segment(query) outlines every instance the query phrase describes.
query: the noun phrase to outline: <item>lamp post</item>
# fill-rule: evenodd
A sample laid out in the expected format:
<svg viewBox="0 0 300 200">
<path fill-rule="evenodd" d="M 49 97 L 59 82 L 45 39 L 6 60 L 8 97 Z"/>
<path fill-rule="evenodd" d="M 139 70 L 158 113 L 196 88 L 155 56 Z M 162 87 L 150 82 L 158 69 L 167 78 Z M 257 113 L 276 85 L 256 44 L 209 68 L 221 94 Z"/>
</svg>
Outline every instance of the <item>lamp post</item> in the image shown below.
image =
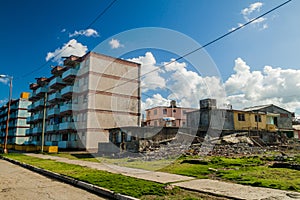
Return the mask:
<svg viewBox="0 0 300 200">
<path fill-rule="evenodd" d="M 6 154 L 8 153 L 7 146 L 8 135 L 9 125 L 10 113 L 10 109 L 12 94 L 12 83 L 13 77 L 6 75 L 0 75 L 0 78 L 5 78 L 9 79 L 10 82 L 9 87 L 10 87 L 9 92 L 8 108 L 7 112 L 6 129 L 4 143 L 4 153 Z"/>
</svg>

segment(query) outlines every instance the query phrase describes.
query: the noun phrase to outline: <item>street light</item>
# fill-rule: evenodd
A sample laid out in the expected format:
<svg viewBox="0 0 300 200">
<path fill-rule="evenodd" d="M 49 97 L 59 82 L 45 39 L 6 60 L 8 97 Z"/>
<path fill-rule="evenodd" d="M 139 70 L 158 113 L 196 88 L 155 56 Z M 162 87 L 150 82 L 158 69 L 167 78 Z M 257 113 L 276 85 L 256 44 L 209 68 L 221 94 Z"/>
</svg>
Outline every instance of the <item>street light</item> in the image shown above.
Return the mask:
<svg viewBox="0 0 300 200">
<path fill-rule="evenodd" d="M 6 75 L 0 75 L 0 78 L 5 78 L 9 79 L 10 82 L 9 87 L 10 85 L 9 94 L 8 106 L 7 115 L 6 126 L 6 130 L 4 144 L 4 153 L 6 154 L 8 153 L 7 146 L 8 134 L 9 126 L 10 110 L 11 101 L 12 95 L 12 83 L 13 77 Z"/>
</svg>

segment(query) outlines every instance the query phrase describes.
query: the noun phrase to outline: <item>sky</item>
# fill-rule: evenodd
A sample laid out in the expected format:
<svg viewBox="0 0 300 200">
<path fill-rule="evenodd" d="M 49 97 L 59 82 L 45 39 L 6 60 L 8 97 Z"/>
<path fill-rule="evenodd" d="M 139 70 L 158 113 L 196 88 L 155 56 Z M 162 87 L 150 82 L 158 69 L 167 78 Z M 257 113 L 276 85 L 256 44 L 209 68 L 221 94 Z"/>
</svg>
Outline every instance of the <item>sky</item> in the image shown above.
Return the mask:
<svg viewBox="0 0 300 200">
<path fill-rule="evenodd" d="M 0 54 L 1 58 L 0 73 L 13 76 L 13 98 L 18 98 L 22 91 L 29 91 L 29 84 L 35 82 L 35 77 L 50 76 L 51 66 L 59 65 L 62 61 L 61 56 L 77 55 L 81 56 L 90 51 L 97 51 L 106 55 L 115 56 L 142 64 L 142 74 L 149 73 L 142 77 L 142 109 L 160 105 L 168 105 L 170 100 L 175 99 L 179 106 L 199 108 L 199 99 L 208 98 L 216 98 L 220 107 L 227 107 L 230 103 L 235 110 L 256 105 L 275 104 L 296 113 L 300 117 L 300 12 L 300 1 L 294 0 L 243 28 L 238 30 L 231 34 L 191 55 L 179 60 L 175 59 L 237 28 L 252 19 L 266 12 L 284 2 L 280 0 L 273 1 L 229 0 L 222 1 L 216 0 L 154 0 L 150 1 L 142 0 L 116 0 L 104 14 L 100 15 L 114 0 L 108 0 L 70 1 L 47 0 L 41 1 L 37 0 L 2 1 L 0 8 Z M 8 100 L 8 84 L 6 79 L 0 79 L 0 105 Z"/>
</svg>

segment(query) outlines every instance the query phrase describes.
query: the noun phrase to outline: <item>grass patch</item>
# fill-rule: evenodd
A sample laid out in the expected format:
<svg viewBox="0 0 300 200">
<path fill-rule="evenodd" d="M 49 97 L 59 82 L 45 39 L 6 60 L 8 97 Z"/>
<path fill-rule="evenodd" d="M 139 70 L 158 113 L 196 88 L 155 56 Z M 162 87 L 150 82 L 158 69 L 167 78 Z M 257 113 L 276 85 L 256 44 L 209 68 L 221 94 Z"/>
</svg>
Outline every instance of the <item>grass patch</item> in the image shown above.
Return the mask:
<svg viewBox="0 0 300 200">
<path fill-rule="evenodd" d="M 283 168 L 271 168 L 267 166 L 272 164 L 281 153 L 277 152 L 276 153 L 262 156 L 240 157 L 236 158 L 216 157 L 206 157 L 200 158 L 195 156 L 181 157 L 175 161 L 171 160 L 146 161 L 138 160 L 133 161 L 128 158 L 103 158 L 105 157 L 92 158 L 88 155 L 80 154 L 75 154 L 61 153 L 56 155 L 71 159 L 75 159 L 112 164 L 129 167 L 151 170 L 157 170 L 170 173 L 189 176 L 199 178 L 219 179 L 236 183 L 255 186 L 264 187 L 287 190 L 296 191 L 300 192 L 300 183 L 299 179 L 300 175 L 300 171 Z M 285 162 L 296 164 L 300 164 L 300 155 L 295 155 L 286 159 Z"/>
<path fill-rule="evenodd" d="M 166 184 L 162 184 L 150 181 L 129 177 L 122 175 L 88 168 L 76 165 L 63 163 L 51 160 L 46 159 L 42 159 L 21 154 L 10 153 L 3 156 L 25 163 L 41 168 L 54 172 L 65 175 L 72 178 L 86 182 L 105 188 L 109 189 L 115 192 L 131 196 L 145 200 L 189 200 L 203 199 L 206 200 L 220 200 L 224 198 L 207 195 L 182 189 L 178 187 L 174 187 L 173 189 L 165 189 Z M 85 159 L 92 159 L 90 158 L 82 158 Z M 63 155 L 67 157 L 67 154 Z"/>
<path fill-rule="evenodd" d="M 151 171 L 155 171 L 160 169 L 166 166 L 171 164 L 174 160 L 175 159 L 164 159 L 160 160 L 146 161 L 141 158 L 141 159 L 124 158 L 120 158 L 100 157 L 96 155 L 98 154 L 82 153 L 59 153 L 53 155 L 56 156 L 70 159 L 75 160 L 79 160 L 95 162 L 118 165 L 119 166 L 135 168 L 147 170 Z M 50 154 L 48 155 L 52 155 L 54 154 Z"/>
<path fill-rule="evenodd" d="M 95 162 L 101 162 L 100 160 L 96 158 L 93 154 L 87 153 L 62 153 L 64 152 L 60 153 L 60 152 L 56 154 L 50 154 L 46 153 L 46 155 L 48 155 L 60 157 L 67 158 L 73 160 L 79 160 Z"/>
<path fill-rule="evenodd" d="M 208 157 L 196 164 L 194 164 L 193 158 L 189 157 L 190 158 L 180 159 L 172 164 L 162 169 L 161 171 L 171 173 L 195 177 L 198 178 L 205 178 L 220 179 L 241 184 L 279 189 L 296 191 L 300 192 L 300 183 L 299 179 L 300 175 L 300 171 L 296 170 L 281 168 L 269 168 L 268 166 L 269 162 L 273 160 L 273 158 L 268 158 L 268 159 L 257 157 L 228 158 L 222 157 Z M 298 162 L 299 157 L 296 157 L 293 162 Z M 191 163 L 188 162 L 190 159 Z"/>
<path fill-rule="evenodd" d="M 115 192 L 139 198 L 140 197 L 146 195 L 164 196 L 168 195 L 171 191 L 163 189 L 165 185 L 153 182 L 126 176 L 88 168 L 75 165 L 58 162 L 52 160 L 48 160 L 36 158 L 19 154 L 9 154 L 4 156 L 6 157 L 38 167 L 71 177 L 76 179 L 90 183 L 101 187 L 109 189 Z"/>
</svg>

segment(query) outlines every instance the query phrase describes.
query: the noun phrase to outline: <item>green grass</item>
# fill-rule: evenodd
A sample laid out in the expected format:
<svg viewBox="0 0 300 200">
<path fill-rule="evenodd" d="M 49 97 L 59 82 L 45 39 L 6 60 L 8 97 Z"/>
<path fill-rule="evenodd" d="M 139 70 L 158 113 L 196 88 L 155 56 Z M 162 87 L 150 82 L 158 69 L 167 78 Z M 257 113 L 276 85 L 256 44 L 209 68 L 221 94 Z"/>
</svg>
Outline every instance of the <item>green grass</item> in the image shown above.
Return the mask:
<svg viewBox="0 0 300 200">
<path fill-rule="evenodd" d="M 55 161 L 36 158 L 19 154 L 7 154 L 6 157 L 22 162 L 55 172 L 61 174 L 83 181 L 102 187 L 109 189 L 115 192 L 139 198 L 140 197 L 146 195 L 150 195 L 163 196 L 168 195 L 169 191 L 164 189 L 165 185 L 153 182 L 126 176 L 88 168 L 75 165 L 58 162 Z"/>
<path fill-rule="evenodd" d="M 236 158 L 214 157 L 208 157 L 204 160 L 197 164 L 191 164 L 187 162 L 194 158 L 187 158 L 178 160 L 172 164 L 162 169 L 161 171 L 200 178 L 204 178 L 221 179 L 227 181 L 248 185 L 273 188 L 279 189 L 296 191 L 300 192 L 300 171 L 296 170 L 281 168 L 272 168 L 268 167 L 269 162 L 273 160 L 273 158 L 248 157 Z M 298 163 L 299 158 L 298 156 L 290 162 Z"/>
<path fill-rule="evenodd" d="M 160 169 L 172 163 L 174 159 L 164 159 L 160 160 L 146 161 L 141 158 L 142 159 L 134 159 L 134 160 L 130 158 L 118 158 L 100 157 L 95 154 L 95 155 L 88 153 L 71 153 L 73 154 L 67 153 L 59 153 L 53 155 L 56 156 L 70 159 L 75 160 L 80 160 L 87 161 L 104 163 L 108 164 L 112 164 L 120 166 L 135 168 L 147 170 L 151 171 L 155 171 Z M 48 155 L 52 155 L 54 154 L 50 154 Z"/>
<path fill-rule="evenodd" d="M 150 181 L 139 179 L 118 174 L 114 174 L 109 172 L 102 171 L 76 165 L 63 163 L 51 160 L 32 157 L 20 154 L 11 153 L 11 154 L 2 155 L 4 156 L 25 163 L 70 177 L 79 180 L 86 182 L 105 188 L 109 189 L 115 192 L 135 197 L 146 200 L 152 200 L 156 199 L 165 200 L 182 200 L 209 199 L 211 200 L 224 199 L 219 197 L 215 197 L 199 193 L 185 190 L 175 187 L 172 189 L 165 189 L 166 185 Z"/>
<path fill-rule="evenodd" d="M 107 158 L 101 157 L 95 158 L 90 155 L 92 154 L 70 154 L 66 153 L 54 154 L 59 156 L 71 159 L 75 159 L 106 163 L 119 165 L 128 167 L 139 168 L 149 170 L 157 170 L 170 173 L 202 178 L 219 179 L 231 182 L 248 185 L 296 191 L 300 192 L 300 171 L 282 168 L 272 168 L 268 167 L 281 152 L 274 152 L 274 154 L 270 154 L 266 156 L 257 156 L 233 158 L 217 157 L 204 157 L 199 161 L 199 157 L 182 157 L 173 162 L 169 160 L 147 161 L 137 160 L 132 161 L 127 158 L 116 159 L 118 158 Z M 295 164 L 300 164 L 300 155 L 295 155 L 292 159 L 290 158 L 283 161 Z M 193 159 L 199 162 L 197 164 L 192 164 L 188 162 Z"/>
<path fill-rule="evenodd" d="M 238 170 L 226 171 L 220 171 L 218 176 L 224 179 L 233 181 L 234 182 L 249 185 L 256 186 L 273 188 L 287 190 L 291 190 L 300 192 L 300 172 L 296 170 L 287 169 L 281 168 L 270 168 L 266 166 L 251 167 L 253 168 L 246 167 Z"/>
<path fill-rule="evenodd" d="M 66 158 L 73 160 L 79 160 L 95 162 L 101 162 L 99 158 L 98 160 L 93 154 L 87 153 L 67 153 L 61 152 L 63 153 L 51 154 L 45 153 L 46 155 L 50 155 Z"/>
</svg>

